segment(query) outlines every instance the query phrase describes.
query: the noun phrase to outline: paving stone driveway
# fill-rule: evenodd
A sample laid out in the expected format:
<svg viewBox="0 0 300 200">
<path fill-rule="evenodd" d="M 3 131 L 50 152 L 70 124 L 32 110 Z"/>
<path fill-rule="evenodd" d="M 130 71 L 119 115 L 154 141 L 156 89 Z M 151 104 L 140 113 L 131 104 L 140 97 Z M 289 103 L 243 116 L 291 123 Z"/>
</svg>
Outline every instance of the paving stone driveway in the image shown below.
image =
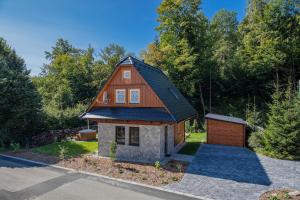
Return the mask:
<svg viewBox="0 0 300 200">
<path fill-rule="evenodd" d="M 256 154 L 245 148 L 223 146 L 219 145 L 209 145 L 205 144 L 200 147 L 193 161 L 190 165 L 186 173 L 181 182 L 165 186 L 168 188 L 212 199 L 221 200 L 255 200 L 265 191 L 275 188 L 290 188 L 300 190 L 300 161 L 287 161 L 274 159 Z"/>
</svg>

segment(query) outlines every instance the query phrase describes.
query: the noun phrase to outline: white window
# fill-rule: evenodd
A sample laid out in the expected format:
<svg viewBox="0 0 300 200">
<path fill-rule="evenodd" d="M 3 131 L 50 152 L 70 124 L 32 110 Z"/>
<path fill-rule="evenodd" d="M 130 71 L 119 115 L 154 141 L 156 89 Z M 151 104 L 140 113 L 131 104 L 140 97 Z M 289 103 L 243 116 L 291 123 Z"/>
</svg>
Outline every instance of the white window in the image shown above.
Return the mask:
<svg viewBox="0 0 300 200">
<path fill-rule="evenodd" d="M 140 103 L 140 90 L 138 89 L 130 89 L 130 103 L 138 103 L 136 104 Z"/>
<path fill-rule="evenodd" d="M 124 71 L 123 72 L 123 78 L 126 79 L 131 79 L 131 71 L 130 70 L 126 70 Z"/>
<path fill-rule="evenodd" d="M 125 103 L 126 94 L 126 90 L 124 89 L 117 89 L 116 91 L 116 95 L 115 102 L 118 103 Z"/>
</svg>

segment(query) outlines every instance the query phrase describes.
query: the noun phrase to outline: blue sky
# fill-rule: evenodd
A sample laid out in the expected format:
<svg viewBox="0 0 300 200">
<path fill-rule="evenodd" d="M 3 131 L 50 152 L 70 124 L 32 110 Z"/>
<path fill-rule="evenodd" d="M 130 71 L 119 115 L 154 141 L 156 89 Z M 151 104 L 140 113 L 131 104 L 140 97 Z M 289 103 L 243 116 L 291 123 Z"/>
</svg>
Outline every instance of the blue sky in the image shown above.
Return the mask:
<svg viewBox="0 0 300 200">
<path fill-rule="evenodd" d="M 79 48 L 87 48 L 90 43 L 97 51 L 111 43 L 116 43 L 125 47 L 128 52 L 132 52 L 138 55 L 140 51 L 146 47 L 154 38 L 156 34 L 155 27 L 157 26 L 156 17 L 157 19 L 156 9 L 162 0 L 62 0 L 0 0 L 0 37 L 4 37 L 8 42 L 26 62 L 28 69 L 30 69 L 32 75 L 37 75 L 40 71 L 42 64 L 47 62 L 44 57 L 44 51 L 49 51 L 54 44 L 57 38 L 63 38 L 68 40 L 75 46 Z M 205 14 L 210 18 L 221 8 L 237 11 L 239 21 L 244 17 L 245 13 L 246 0 L 203 0 L 201 7 Z"/>
</svg>

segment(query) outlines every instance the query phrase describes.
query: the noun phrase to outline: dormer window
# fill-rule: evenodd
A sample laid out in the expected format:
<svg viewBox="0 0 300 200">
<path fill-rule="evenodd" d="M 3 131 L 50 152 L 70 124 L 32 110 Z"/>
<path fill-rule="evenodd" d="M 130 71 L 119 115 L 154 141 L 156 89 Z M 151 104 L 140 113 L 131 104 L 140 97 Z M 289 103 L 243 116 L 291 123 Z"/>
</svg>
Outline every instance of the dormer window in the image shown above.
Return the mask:
<svg viewBox="0 0 300 200">
<path fill-rule="evenodd" d="M 126 90 L 124 89 L 118 89 L 116 90 L 116 94 L 115 98 L 116 96 L 115 101 L 115 103 L 120 104 L 124 104 L 125 102 L 126 94 Z"/>
<path fill-rule="evenodd" d="M 123 73 L 123 79 L 131 79 L 131 71 L 129 70 L 124 70 Z"/>
</svg>

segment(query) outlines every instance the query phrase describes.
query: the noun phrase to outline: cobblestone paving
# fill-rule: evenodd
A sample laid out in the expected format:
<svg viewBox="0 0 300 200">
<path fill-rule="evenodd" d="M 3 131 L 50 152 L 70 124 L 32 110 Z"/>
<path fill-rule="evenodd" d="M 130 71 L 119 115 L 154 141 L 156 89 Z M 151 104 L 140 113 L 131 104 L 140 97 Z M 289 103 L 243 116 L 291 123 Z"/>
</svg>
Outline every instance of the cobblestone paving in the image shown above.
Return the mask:
<svg viewBox="0 0 300 200">
<path fill-rule="evenodd" d="M 288 188 L 300 190 L 300 161 L 287 161 L 274 159 L 256 154 L 245 148 L 223 146 L 219 145 L 206 145 L 201 146 L 181 182 L 172 184 L 166 186 L 167 188 L 200 196 L 212 199 L 221 200 L 257 200 L 261 193 L 274 188 Z"/>
</svg>

